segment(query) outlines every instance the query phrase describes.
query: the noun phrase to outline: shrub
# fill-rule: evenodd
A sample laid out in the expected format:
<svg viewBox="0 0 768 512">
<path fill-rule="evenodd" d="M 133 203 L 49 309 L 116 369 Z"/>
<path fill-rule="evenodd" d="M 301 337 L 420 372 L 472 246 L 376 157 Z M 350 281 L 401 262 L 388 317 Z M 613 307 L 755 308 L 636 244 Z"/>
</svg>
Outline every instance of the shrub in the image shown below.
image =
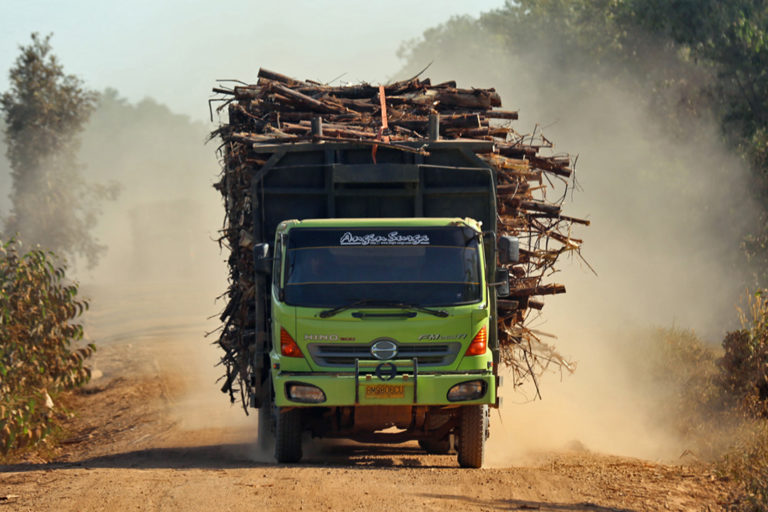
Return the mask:
<svg viewBox="0 0 768 512">
<path fill-rule="evenodd" d="M 742 512 L 758 512 L 768 510 L 768 425 L 763 421 L 753 425 L 751 431 L 737 440 L 736 446 L 721 461 L 720 468 L 723 473 L 736 482 L 739 486 L 732 492 L 730 510 Z"/>
<path fill-rule="evenodd" d="M 768 296 L 764 290 L 748 297 L 746 310 L 740 310 L 742 329 L 728 333 L 723 341 L 724 355 L 719 361 L 721 385 L 726 392 L 733 396 L 737 406 L 752 418 L 751 427 L 737 442 L 735 447 L 723 460 L 724 472 L 737 482 L 738 486 L 731 509 L 748 512 L 768 510 L 768 420 L 768 335 Z"/>
<path fill-rule="evenodd" d="M 740 311 L 742 330 L 727 333 L 723 342 L 724 356 L 719 362 L 723 387 L 739 399 L 748 412 L 759 417 L 768 417 L 768 297 L 762 291 L 748 297 L 747 308 Z"/>
<path fill-rule="evenodd" d="M 37 249 L 25 253 L 20 250 L 20 244 L 13 239 L 5 242 L 0 240 L 0 454 L 37 443 L 58 429 L 63 413 L 54 410 L 52 398 L 62 391 L 85 384 L 90 377 L 90 371 L 82 365 L 96 347 L 91 344 L 75 350 L 72 343 L 83 339 L 83 327 L 74 321 L 89 307 L 87 301 L 77 298 L 78 285 L 65 280 L 66 266 L 55 264 L 56 258 L 52 253 Z"/>
</svg>

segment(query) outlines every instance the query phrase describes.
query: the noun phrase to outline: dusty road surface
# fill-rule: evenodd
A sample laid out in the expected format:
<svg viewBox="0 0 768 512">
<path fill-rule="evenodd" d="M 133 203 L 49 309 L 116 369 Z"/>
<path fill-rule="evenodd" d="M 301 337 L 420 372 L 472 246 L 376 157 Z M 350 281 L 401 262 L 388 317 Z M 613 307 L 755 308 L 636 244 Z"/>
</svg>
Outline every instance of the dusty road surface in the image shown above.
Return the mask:
<svg viewBox="0 0 768 512">
<path fill-rule="evenodd" d="M 90 331 L 100 347 L 93 363 L 103 375 L 72 397 L 67 405 L 77 411 L 60 446 L 51 453 L 30 456 L 17 463 L 0 467 L 0 511 L 167 510 L 283 510 L 380 510 L 384 511 L 443 510 L 636 511 L 645 510 L 723 510 L 728 490 L 728 483 L 718 479 L 706 465 L 667 465 L 579 450 L 536 454 L 514 462 L 477 470 L 458 469 L 455 456 L 426 455 L 413 443 L 395 447 L 324 442 L 312 446 L 299 465 L 277 465 L 255 449 L 256 418 L 228 405 L 216 389 L 215 353 L 202 337 L 206 307 L 185 303 L 176 290 L 136 289 L 122 292 L 95 312 Z M 491 452 L 504 445 L 490 443 Z"/>
</svg>

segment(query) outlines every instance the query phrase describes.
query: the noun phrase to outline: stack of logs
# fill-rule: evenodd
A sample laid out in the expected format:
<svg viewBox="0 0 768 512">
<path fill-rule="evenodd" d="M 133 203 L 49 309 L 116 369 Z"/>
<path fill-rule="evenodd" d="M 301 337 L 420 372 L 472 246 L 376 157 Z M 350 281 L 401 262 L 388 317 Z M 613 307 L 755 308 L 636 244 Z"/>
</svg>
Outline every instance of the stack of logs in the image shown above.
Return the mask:
<svg viewBox="0 0 768 512">
<path fill-rule="evenodd" d="M 216 112 L 227 109 L 229 121 L 211 134 L 221 138 L 224 158 L 221 180 L 215 186 L 224 196 L 226 215 L 221 241 L 229 246 L 230 284 L 219 343 L 225 352 L 222 360 L 227 370 L 223 389 L 233 397 L 235 392 L 242 391 L 249 361 L 248 342 L 244 336 L 248 305 L 253 299 L 253 256 L 243 238 L 248 236 L 250 225 L 249 170 L 258 169 L 264 162 L 249 157 L 254 144 L 266 144 L 323 141 L 365 143 L 374 146 L 396 145 L 403 141 L 427 143 L 434 123 L 439 121 L 439 136 L 444 139 L 493 141 L 493 150 L 477 154 L 495 170 L 497 179 L 498 233 L 516 236 L 521 242 L 519 263 L 508 265 L 511 277 L 511 297 L 499 301 L 498 329 L 503 361 L 511 368 L 515 385 L 533 379 L 551 364 L 570 370 L 570 364 L 550 345 L 542 342 L 540 333 L 526 327 L 531 311 L 541 310 L 544 304 L 538 297 L 566 292 L 563 285 L 542 282 L 551 274 L 560 255 L 572 251 L 578 254 L 582 241 L 571 236 L 572 224 L 588 225 L 589 221 L 563 215 L 561 207 L 573 179 L 572 159 L 568 156 L 544 156 L 541 149 L 551 149 L 551 143 L 541 135 L 520 135 L 508 125 L 519 117 L 516 111 L 501 110 L 501 99 L 494 89 L 460 89 L 453 81 L 432 85 L 429 79 L 415 78 L 382 86 L 364 85 L 330 86 L 312 81 L 300 81 L 262 68 L 257 83 L 214 88 L 212 92 L 220 94 L 210 102 L 222 101 Z M 546 199 L 547 188 L 561 195 L 555 202 Z M 321 131 L 311 125 L 322 117 Z M 402 150 L 421 151 L 410 144 Z"/>
</svg>

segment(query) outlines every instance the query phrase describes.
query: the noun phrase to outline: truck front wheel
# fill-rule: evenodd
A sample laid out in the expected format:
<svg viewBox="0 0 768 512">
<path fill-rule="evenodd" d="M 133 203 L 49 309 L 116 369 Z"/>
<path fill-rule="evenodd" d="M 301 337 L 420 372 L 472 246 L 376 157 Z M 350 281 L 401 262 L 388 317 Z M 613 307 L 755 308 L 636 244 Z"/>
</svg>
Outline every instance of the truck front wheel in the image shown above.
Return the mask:
<svg viewBox="0 0 768 512">
<path fill-rule="evenodd" d="M 299 461 L 302 456 L 302 432 L 301 409 L 296 408 L 285 410 L 278 408 L 275 415 L 275 459 L 281 463 L 290 463 Z"/>
<path fill-rule="evenodd" d="M 477 468 L 481 468 L 484 460 L 485 442 L 488 436 L 489 410 L 487 405 L 469 405 L 461 408 L 460 427 L 458 447 L 458 462 L 461 467 Z"/>
</svg>

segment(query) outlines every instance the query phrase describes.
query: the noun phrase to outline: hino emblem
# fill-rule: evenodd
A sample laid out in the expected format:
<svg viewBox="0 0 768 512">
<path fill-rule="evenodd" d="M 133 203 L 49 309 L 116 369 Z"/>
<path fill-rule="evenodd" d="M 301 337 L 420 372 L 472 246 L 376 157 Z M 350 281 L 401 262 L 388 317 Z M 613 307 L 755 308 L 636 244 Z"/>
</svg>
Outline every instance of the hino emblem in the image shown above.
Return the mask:
<svg viewBox="0 0 768 512">
<path fill-rule="evenodd" d="M 372 356 L 377 359 L 382 360 L 388 360 L 394 358 L 397 353 L 397 346 L 394 341 L 387 339 L 381 339 L 381 340 L 374 342 L 370 350 Z"/>
</svg>

